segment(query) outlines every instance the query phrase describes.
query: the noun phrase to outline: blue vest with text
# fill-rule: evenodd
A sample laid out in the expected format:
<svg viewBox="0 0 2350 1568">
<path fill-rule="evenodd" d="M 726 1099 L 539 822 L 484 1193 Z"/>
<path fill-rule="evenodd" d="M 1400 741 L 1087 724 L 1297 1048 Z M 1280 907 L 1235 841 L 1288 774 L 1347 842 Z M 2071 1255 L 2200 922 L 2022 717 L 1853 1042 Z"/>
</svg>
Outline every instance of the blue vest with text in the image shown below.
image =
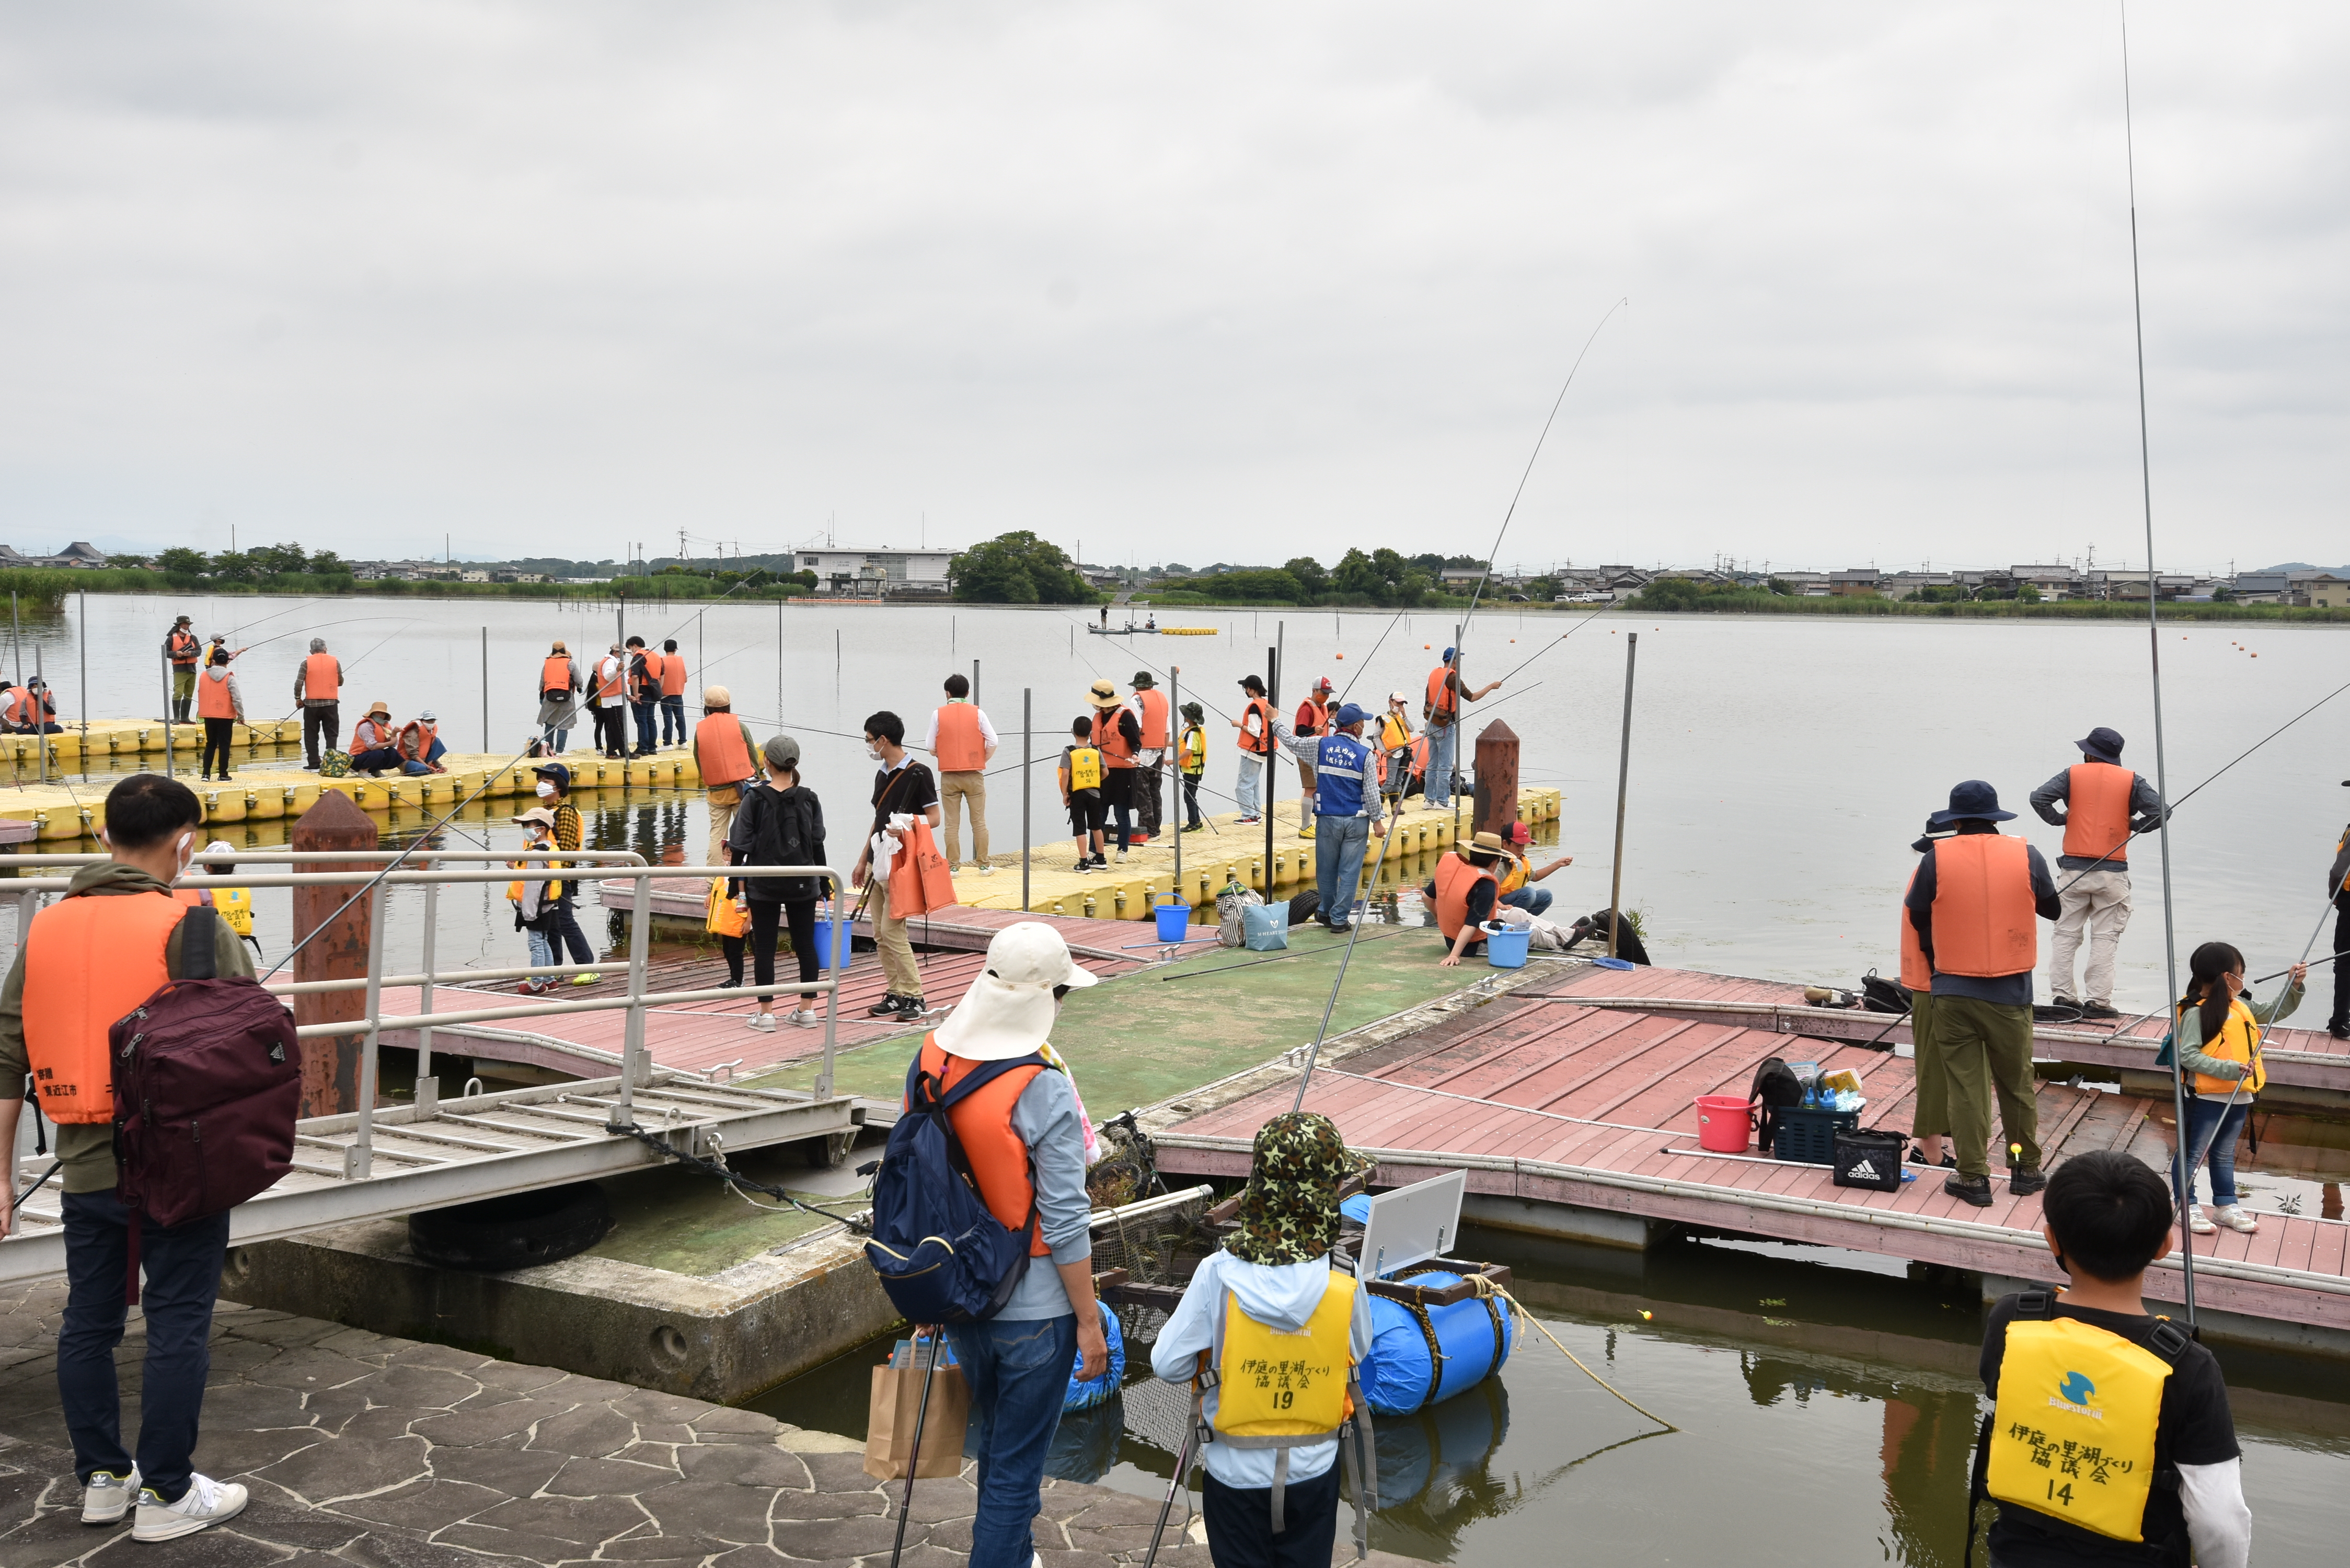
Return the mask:
<svg viewBox="0 0 2350 1568">
<path fill-rule="evenodd" d="M 1317 815 L 1349 816 L 1361 815 L 1363 801 L 1361 773 L 1371 753 L 1360 740 L 1341 733 L 1320 738 L 1315 763 L 1315 811 Z"/>
</svg>

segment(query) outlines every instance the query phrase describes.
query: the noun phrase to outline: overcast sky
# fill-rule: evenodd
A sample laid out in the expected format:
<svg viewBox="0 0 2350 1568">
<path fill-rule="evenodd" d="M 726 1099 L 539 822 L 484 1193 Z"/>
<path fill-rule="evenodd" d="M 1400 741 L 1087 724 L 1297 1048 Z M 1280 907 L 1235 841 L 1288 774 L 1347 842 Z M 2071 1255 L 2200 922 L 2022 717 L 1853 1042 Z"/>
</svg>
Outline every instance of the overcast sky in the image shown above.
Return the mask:
<svg viewBox="0 0 2350 1568">
<path fill-rule="evenodd" d="M 1483 554 L 1567 365 L 1612 303 L 1499 560 L 1975 565 L 2081 557 L 2143 564 L 2120 72 L 2114 5 L 1726 5 L 1060 4 L 286 4 L 9 7 L 0 21 L 0 540 L 32 553 L 82 536 L 124 547 L 297 541 L 346 553 L 614 556 L 678 542 L 954 544 L 1027 526 L 1100 561 L 1334 559 L 1351 545 Z M 2131 9 L 2158 555 L 2171 568 L 2346 556 L 2350 10 L 2312 3 L 2219 7 L 2162 0 Z"/>
</svg>

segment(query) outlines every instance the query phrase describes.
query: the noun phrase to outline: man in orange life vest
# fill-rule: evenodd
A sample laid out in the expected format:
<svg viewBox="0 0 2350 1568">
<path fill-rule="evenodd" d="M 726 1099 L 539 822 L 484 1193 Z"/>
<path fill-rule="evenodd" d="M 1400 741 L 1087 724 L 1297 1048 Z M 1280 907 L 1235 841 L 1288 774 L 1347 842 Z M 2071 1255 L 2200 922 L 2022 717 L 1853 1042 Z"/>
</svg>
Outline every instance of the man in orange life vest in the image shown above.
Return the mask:
<svg viewBox="0 0 2350 1568">
<path fill-rule="evenodd" d="M 170 891 L 195 851 L 202 807 L 184 784 L 141 773 L 117 784 L 107 795 L 103 837 L 112 859 L 78 870 L 65 898 L 35 916 L 0 994 L 0 1080 L 15 1085 L 28 1070 L 56 1133 L 69 1291 L 57 1339 L 57 1376 L 66 1425 L 74 1449 L 85 1524 L 116 1524 L 135 1506 L 138 1540 L 166 1540 L 226 1520 L 244 1506 L 245 1489 L 193 1474 L 191 1464 L 207 1376 L 210 1326 L 230 1229 L 227 1210 L 166 1229 L 134 1216 L 118 1200 L 109 1027 L 183 971 L 181 920 L 189 911 Z M 121 1444 L 115 1352 L 125 1329 L 130 1225 L 139 1224 L 146 1346 L 135 1456 Z M 244 943 L 225 919 L 213 921 L 213 965 L 221 978 L 254 974 Z M 0 1151 L 14 1151 L 22 1099 L 0 1097 Z M 0 1159 L 0 1218 L 11 1213 L 14 1158 Z"/>
<path fill-rule="evenodd" d="M 1444 662 L 1429 675 L 1423 710 L 1429 745 L 1423 788 L 1424 805 L 1441 810 L 1451 805 L 1463 703 L 1477 701 L 1499 688 L 1501 680 L 1471 691 L 1461 678 L 1457 649 L 1448 646 L 1443 654 Z"/>
<path fill-rule="evenodd" d="M 731 693 L 725 686 L 712 684 L 702 692 L 705 715 L 697 725 L 691 749 L 705 789 L 711 826 L 705 864 L 715 867 L 732 864 L 726 846 L 732 824 L 743 793 L 754 781 L 754 759 L 759 749 L 749 726 L 731 713 Z"/>
<path fill-rule="evenodd" d="M 2002 1131 L 2011 1147 L 2011 1190 L 2021 1196 L 2045 1187 L 2037 1140 L 2033 1046 L 2033 983 L 2038 951 L 2034 918 L 2054 919 L 2060 910 L 2055 888 L 2040 852 L 2021 839 L 2001 836 L 1993 826 L 2016 815 L 2001 810 L 1992 785 L 1970 779 L 1952 788 L 1949 808 L 1929 817 L 1929 829 L 1956 828 L 1953 836 L 1928 846 L 1904 902 L 1931 977 L 1933 1037 L 1948 1078 L 1947 1111 L 1957 1168 L 1944 1182 L 1945 1190 L 1977 1208 L 1993 1202 L 1987 1158 L 1991 1102 L 1996 1092 Z"/>
<path fill-rule="evenodd" d="M 631 756 L 652 756 L 658 750 L 659 711 L 663 688 L 663 656 L 650 650 L 641 636 L 627 639 L 628 660 L 627 694 L 637 733 L 637 742 Z"/>
<path fill-rule="evenodd" d="M 878 954 L 889 988 L 881 1001 L 868 1010 L 870 1015 L 912 1023 L 924 1017 L 923 981 L 906 929 L 906 916 L 892 911 L 890 866 L 874 866 L 875 841 L 889 832 L 891 816 L 920 816 L 936 831 L 942 820 L 937 788 L 931 770 L 903 750 L 904 724 L 896 713 L 883 710 L 869 716 L 863 723 L 868 756 L 882 766 L 875 777 L 872 797 L 875 816 L 850 877 L 852 886 L 864 887 Z"/>
<path fill-rule="evenodd" d="M 1135 715 L 1141 737 L 1137 753 L 1138 768 L 1129 787 L 1138 818 L 1137 842 L 1148 843 L 1161 834 L 1163 816 L 1160 778 L 1171 742 L 1170 711 L 1167 694 L 1156 688 L 1154 676 L 1148 670 L 1138 670 L 1129 683 L 1133 695 L 1126 701 L 1127 710 Z"/>
<path fill-rule="evenodd" d="M 2112 1020 L 2121 1015 L 2111 1004 L 2116 956 L 2132 909 L 2126 846 L 2133 832 L 2145 833 L 2158 826 L 2164 812 L 2160 797 L 2149 781 L 2119 764 L 2124 738 L 2110 728 L 2097 727 L 2077 743 L 2083 761 L 2054 776 L 2030 794 L 2030 804 L 2042 819 L 2066 830 L 2057 867 L 2070 874 L 2060 894 L 2061 908 L 2052 942 L 2052 1003 L 2070 1007 L 2077 996 L 2084 1018 Z M 2074 989 L 2075 960 L 2085 930 L 2090 952 L 2081 988 Z"/>
<path fill-rule="evenodd" d="M 337 750 L 339 739 L 339 690 L 343 675 L 339 661 L 328 652 L 328 644 L 322 638 L 311 639 L 308 654 L 298 667 L 293 693 L 302 711 L 306 760 L 302 771 L 319 771 L 323 751 Z"/>
<path fill-rule="evenodd" d="M 182 722 L 190 721 L 195 694 L 195 681 L 203 654 L 202 642 L 192 629 L 191 617 L 178 616 L 162 647 L 172 672 L 172 720 Z"/>
<path fill-rule="evenodd" d="M 958 672 L 948 677 L 942 688 L 950 701 L 935 710 L 921 750 L 935 755 L 943 820 L 945 858 L 951 869 L 960 866 L 959 806 L 968 809 L 972 838 L 973 863 L 983 875 L 993 875 L 986 822 L 985 769 L 999 747 L 999 736 L 984 712 L 970 699 L 970 681 Z"/>
<path fill-rule="evenodd" d="M 1014 1067 L 960 1102 L 947 1113 L 987 1209 L 1007 1227 L 1024 1227 L 1033 1209 L 1036 1228 L 1025 1270 L 1003 1310 L 984 1320 L 946 1327 L 972 1393 L 977 1467 L 970 1568 L 1027 1568 L 1034 1559 L 1033 1524 L 1039 1509 L 1042 1471 L 1076 1366 L 1080 1380 L 1098 1377 L 1109 1358 L 1093 1288 L 1086 1173 L 1086 1113 L 1068 1072 L 1048 1044 L 1060 1000 L 1069 990 L 1094 985 L 1097 977 L 1073 963 L 1061 934 L 1041 921 L 1022 921 L 999 931 L 990 941 L 983 971 L 920 1049 L 920 1066 L 951 1087 L 977 1064 L 1043 1056 L 1038 1064 Z"/>
<path fill-rule="evenodd" d="M 661 650 L 660 693 L 660 740 L 663 747 L 684 745 L 688 735 L 683 695 L 688 667 L 679 650 L 676 639 L 664 639 Z"/>
</svg>

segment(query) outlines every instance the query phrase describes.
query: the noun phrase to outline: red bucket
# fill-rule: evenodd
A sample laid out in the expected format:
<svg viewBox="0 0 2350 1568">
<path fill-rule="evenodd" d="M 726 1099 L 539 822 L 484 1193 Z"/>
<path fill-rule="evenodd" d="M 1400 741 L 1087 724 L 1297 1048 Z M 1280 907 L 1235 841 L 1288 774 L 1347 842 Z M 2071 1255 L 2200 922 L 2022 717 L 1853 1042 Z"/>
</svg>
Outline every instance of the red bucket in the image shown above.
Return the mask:
<svg viewBox="0 0 2350 1568">
<path fill-rule="evenodd" d="M 1743 1153 L 1748 1149 L 1752 1129 L 1751 1103 L 1742 1096 L 1716 1095 L 1696 1096 L 1700 1147 L 1711 1152 Z"/>
</svg>

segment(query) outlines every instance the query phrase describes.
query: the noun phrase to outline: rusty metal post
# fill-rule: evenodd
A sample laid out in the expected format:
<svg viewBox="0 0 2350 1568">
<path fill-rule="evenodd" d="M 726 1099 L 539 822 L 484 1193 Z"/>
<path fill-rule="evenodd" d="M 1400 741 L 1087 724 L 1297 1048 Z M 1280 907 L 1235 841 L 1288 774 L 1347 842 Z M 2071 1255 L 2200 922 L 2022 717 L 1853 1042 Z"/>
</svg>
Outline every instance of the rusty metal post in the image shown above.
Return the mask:
<svg viewBox="0 0 2350 1568">
<path fill-rule="evenodd" d="M 1478 736 L 1475 744 L 1473 813 L 1472 832 L 1492 832 L 1506 837 L 1517 816 L 1517 789 L 1520 740 L 1505 722 L 1495 718 Z"/>
<path fill-rule="evenodd" d="M 351 980 L 366 977 L 371 923 L 368 901 L 355 897 L 354 886 L 298 887 L 293 890 L 293 938 L 303 945 L 294 958 L 296 981 Z M 360 1107 L 359 1075 L 366 1031 L 360 1029 L 305 1043 L 301 1116 L 309 1116 L 353 1113 Z M 341 794 L 326 791 L 294 826 L 288 839 L 294 851 L 374 851 L 380 839 L 376 823 Z M 357 1021 L 365 1014 L 365 993 L 353 991 L 298 994 L 294 1002 L 297 1025 Z M 371 871 L 377 867 L 365 862 L 311 863 L 321 870 Z M 307 940 L 323 926 L 316 940 Z"/>
</svg>

